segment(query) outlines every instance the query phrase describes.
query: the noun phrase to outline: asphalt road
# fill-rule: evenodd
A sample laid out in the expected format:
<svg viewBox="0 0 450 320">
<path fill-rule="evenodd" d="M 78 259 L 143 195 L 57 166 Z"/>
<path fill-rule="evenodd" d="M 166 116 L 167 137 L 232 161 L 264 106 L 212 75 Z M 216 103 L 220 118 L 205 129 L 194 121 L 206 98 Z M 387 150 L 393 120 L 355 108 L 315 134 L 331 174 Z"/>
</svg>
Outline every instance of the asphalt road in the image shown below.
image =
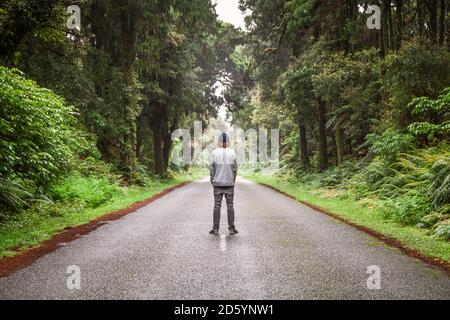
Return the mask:
<svg viewBox="0 0 450 320">
<path fill-rule="evenodd" d="M 227 234 L 225 210 L 222 208 L 221 235 L 216 237 L 208 234 L 212 224 L 212 189 L 207 180 L 198 181 L 176 190 L 132 214 L 111 222 L 43 257 L 27 268 L 0 280 L 0 299 L 414 299 L 450 299 L 450 277 L 444 271 L 408 256 L 393 248 L 354 228 L 313 210 L 272 190 L 239 178 L 235 199 L 236 225 L 241 234 L 231 237 Z M 68 290 L 66 269 L 72 265 L 78 266 L 81 273 L 81 289 Z M 381 273 L 380 289 L 369 289 L 367 268 L 373 265 L 379 266 Z"/>
</svg>

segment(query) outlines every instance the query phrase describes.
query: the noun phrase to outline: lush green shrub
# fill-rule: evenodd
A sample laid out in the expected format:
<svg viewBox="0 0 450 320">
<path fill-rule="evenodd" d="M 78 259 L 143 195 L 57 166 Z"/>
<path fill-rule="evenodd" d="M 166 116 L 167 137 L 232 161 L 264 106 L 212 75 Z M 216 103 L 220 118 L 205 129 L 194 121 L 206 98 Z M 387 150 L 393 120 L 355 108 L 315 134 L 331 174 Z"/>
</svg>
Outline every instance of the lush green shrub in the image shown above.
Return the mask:
<svg viewBox="0 0 450 320">
<path fill-rule="evenodd" d="M 354 162 L 348 161 L 337 167 L 333 167 L 320 173 L 312 174 L 305 176 L 303 179 L 316 187 L 332 187 L 341 185 L 345 185 L 348 179 L 350 179 L 358 170 L 357 166 Z"/>
<path fill-rule="evenodd" d="M 370 152 L 389 162 L 391 162 L 395 160 L 399 154 L 407 151 L 413 147 L 414 136 L 407 134 L 403 134 L 393 129 L 388 129 L 381 135 L 373 134 L 369 134 L 365 139 L 371 144 Z"/>
<path fill-rule="evenodd" d="M 25 79 L 22 73 L 15 69 L 0 68 L 0 177 L 15 177 L 32 180 L 39 185 L 44 185 L 48 183 L 54 178 L 62 173 L 73 153 L 72 147 L 78 144 L 79 136 L 74 126 L 76 121 L 74 115 L 74 108 L 66 104 L 64 100 L 49 90 L 39 87 L 35 82 Z"/>
<path fill-rule="evenodd" d="M 397 221 L 406 224 L 418 224 L 422 227 L 432 228 L 436 234 L 436 226 L 448 217 L 450 210 L 449 186 L 450 182 L 450 147 L 445 142 L 435 147 L 424 149 L 411 149 L 408 154 L 400 153 L 396 161 L 391 163 L 376 158 L 367 166 L 352 177 L 344 185 L 355 198 L 372 197 L 377 197 L 384 208 L 388 216 Z M 441 227 L 441 232 L 446 227 Z"/>
<path fill-rule="evenodd" d="M 17 210 L 21 208 L 26 204 L 25 199 L 31 197 L 31 194 L 25 190 L 25 188 L 18 183 L 4 178 L 0 178 L 0 221 L 3 217 L 1 215 L 6 209 L 11 208 Z"/>
<path fill-rule="evenodd" d="M 93 142 L 89 141 L 84 133 L 76 128 L 75 108 L 68 106 L 63 99 L 47 89 L 40 87 L 33 81 L 25 79 L 23 75 L 19 70 L 0 67 L 0 206 L 3 210 L 12 209 L 19 209 L 30 202 L 33 194 L 43 194 L 50 183 L 67 172 L 72 168 L 83 170 L 86 166 L 81 165 L 82 159 L 92 159 L 92 163 L 99 165 L 99 154 Z"/>
<path fill-rule="evenodd" d="M 439 97 L 438 99 L 434 100 L 427 97 L 421 97 L 412 100 L 408 107 L 412 110 L 411 114 L 418 120 L 408 127 L 409 132 L 419 138 L 425 138 L 428 143 L 431 142 L 433 143 L 441 141 L 446 138 L 450 137 L 450 88 L 446 88 Z"/>
<path fill-rule="evenodd" d="M 447 220 L 442 222 L 436 225 L 434 232 L 437 237 L 446 238 L 444 239 L 450 240 L 450 219 Z"/>
<path fill-rule="evenodd" d="M 418 97 L 429 97 L 436 98 L 442 90 L 446 88 L 450 82 L 450 53 L 445 48 L 431 45 L 432 44 L 410 43 L 404 43 L 399 51 L 393 52 L 386 57 L 384 64 L 385 71 L 383 84 L 384 90 L 389 97 L 390 113 L 391 126 L 406 129 L 414 120 L 411 114 L 411 110 L 407 107 L 411 100 Z"/>
<path fill-rule="evenodd" d="M 429 206 L 426 195 L 416 194 L 412 195 L 406 195 L 391 199 L 386 200 L 385 207 L 388 215 L 395 221 L 408 225 L 414 225 L 419 223 L 423 217 L 429 213 Z"/>
<path fill-rule="evenodd" d="M 433 213 L 426 215 L 422 217 L 417 225 L 420 227 L 426 228 L 430 228 L 436 225 L 441 221 L 446 220 L 446 215 L 439 213 L 433 212 Z"/>
<path fill-rule="evenodd" d="M 84 177 L 79 174 L 72 174 L 50 186 L 50 194 L 53 200 L 64 202 L 81 202 L 87 207 L 97 207 L 107 202 L 116 194 L 121 190 L 114 184 L 112 184 L 105 178 Z"/>
<path fill-rule="evenodd" d="M 430 196 L 432 200 L 432 206 L 436 209 L 445 204 L 450 204 L 450 158 L 444 158 L 436 161 L 431 168 L 429 173 L 426 176 L 430 182 L 429 191 Z"/>
<path fill-rule="evenodd" d="M 111 170 L 112 165 L 106 162 L 102 161 L 97 157 L 91 156 L 82 159 L 77 157 L 73 159 L 73 163 L 71 164 L 72 170 L 77 172 L 86 177 L 91 176 L 113 177 Z"/>
</svg>

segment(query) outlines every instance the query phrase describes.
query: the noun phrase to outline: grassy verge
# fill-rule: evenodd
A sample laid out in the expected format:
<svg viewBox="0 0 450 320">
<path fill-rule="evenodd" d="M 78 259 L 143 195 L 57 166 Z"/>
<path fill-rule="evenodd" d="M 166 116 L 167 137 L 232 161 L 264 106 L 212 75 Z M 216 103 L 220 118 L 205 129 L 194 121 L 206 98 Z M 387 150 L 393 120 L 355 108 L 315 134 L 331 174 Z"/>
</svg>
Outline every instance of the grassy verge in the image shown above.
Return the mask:
<svg viewBox="0 0 450 320">
<path fill-rule="evenodd" d="M 278 190 L 286 193 L 301 201 L 309 203 L 327 210 L 355 224 L 369 228 L 382 234 L 398 240 L 405 246 L 418 251 L 431 258 L 438 258 L 445 261 L 450 262 L 450 242 L 432 237 L 429 235 L 427 230 L 417 228 L 410 226 L 404 226 L 390 220 L 386 219 L 384 212 L 376 206 L 371 205 L 370 201 L 355 201 L 344 196 L 339 190 L 327 189 L 314 189 L 310 186 L 303 184 L 290 182 L 281 177 L 273 176 L 267 176 L 255 174 L 244 174 L 245 177 L 258 183 L 270 185 Z"/>
<path fill-rule="evenodd" d="M 128 207 L 132 204 L 149 198 L 165 190 L 183 183 L 195 180 L 207 174 L 200 171 L 188 175 L 178 176 L 170 179 L 155 181 L 146 187 L 132 187 L 122 188 L 107 202 L 95 208 L 84 208 L 78 209 L 72 205 L 58 204 L 54 204 L 58 207 L 57 214 L 49 212 L 52 210 L 43 211 L 41 210 L 29 210 L 19 213 L 12 218 L 0 223 L 0 257 L 12 256 L 21 250 L 35 246 L 50 238 L 65 228 L 79 226 L 99 217 L 114 211 L 124 209 Z"/>
</svg>

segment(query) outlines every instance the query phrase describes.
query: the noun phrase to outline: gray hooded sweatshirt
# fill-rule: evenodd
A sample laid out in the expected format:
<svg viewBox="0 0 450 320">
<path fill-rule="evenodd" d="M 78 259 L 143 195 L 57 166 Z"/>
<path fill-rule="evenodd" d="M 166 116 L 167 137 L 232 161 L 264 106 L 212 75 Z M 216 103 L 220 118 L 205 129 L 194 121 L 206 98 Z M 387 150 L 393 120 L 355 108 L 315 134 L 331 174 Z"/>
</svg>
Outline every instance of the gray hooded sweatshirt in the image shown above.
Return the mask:
<svg viewBox="0 0 450 320">
<path fill-rule="evenodd" d="M 210 180 L 214 187 L 234 187 L 237 174 L 237 158 L 236 154 L 234 150 L 229 148 L 218 148 L 212 152 L 210 163 Z"/>
</svg>

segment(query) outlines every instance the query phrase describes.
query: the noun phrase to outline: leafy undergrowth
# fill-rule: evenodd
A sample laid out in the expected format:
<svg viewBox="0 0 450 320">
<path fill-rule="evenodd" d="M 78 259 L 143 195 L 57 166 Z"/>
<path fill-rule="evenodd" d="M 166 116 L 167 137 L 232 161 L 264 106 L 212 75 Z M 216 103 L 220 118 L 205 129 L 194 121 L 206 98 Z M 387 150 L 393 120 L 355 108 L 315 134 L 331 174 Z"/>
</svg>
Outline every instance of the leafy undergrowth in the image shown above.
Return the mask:
<svg viewBox="0 0 450 320">
<path fill-rule="evenodd" d="M 359 200 L 367 198 L 373 198 L 377 200 L 386 218 L 404 225 L 409 225 L 429 230 L 430 235 L 444 239 L 450 240 L 450 147 L 446 143 L 436 147 L 418 150 L 408 153 L 400 154 L 393 163 L 387 164 L 379 159 L 372 161 L 369 165 L 341 185 L 352 198 Z"/>
<path fill-rule="evenodd" d="M 281 191 L 291 195 L 297 199 L 322 207 L 352 222 L 399 240 L 406 246 L 417 250 L 430 257 L 436 257 L 450 262 L 450 149 L 446 143 L 432 148 L 411 150 L 407 153 L 400 153 L 394 161 L 386 162 L 381 156 L 364 165 L 353 162 L 348 162 L 341 166 L 321 173 L 311 173 L 283 170 L 275 175 L 264 175 L 250 171 L 243 175 L 254 181 L 270 185 Z"/>
<path fill-rule="evenodd" d="M 109 182 L 104 178 L 85 177 L 75 174 L 69 176 L 51 188 L 52 201 L 39 201 L 29 209 L 3 217 L 0 223 L 0 257 L 15 255 L 19 251 L 34 246 L 48 239 L 65 228 L 81 225 L 108 213 L 126 208 L 132 204 L 146 199 L 176 185 L 194 180 L 204 176 L 206 172 L 200 171 L 195 171 L 189 174 L 177 175 L 167 179 L 155 179 L 148 181 L 145 186 L 122 187 Z"/>
</svg>

